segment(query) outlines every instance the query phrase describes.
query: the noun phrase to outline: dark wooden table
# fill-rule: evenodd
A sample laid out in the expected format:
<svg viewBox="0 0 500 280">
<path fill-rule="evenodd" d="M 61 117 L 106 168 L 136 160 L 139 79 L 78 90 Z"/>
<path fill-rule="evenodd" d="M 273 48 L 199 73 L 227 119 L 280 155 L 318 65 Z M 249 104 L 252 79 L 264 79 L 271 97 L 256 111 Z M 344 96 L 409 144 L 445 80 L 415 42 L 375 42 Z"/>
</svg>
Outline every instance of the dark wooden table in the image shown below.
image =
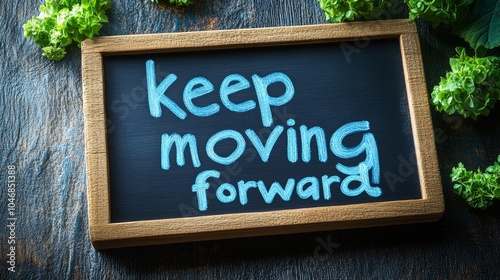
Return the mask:
<svg viewBox="0 0 500 280">
<path fill-rule="evenodd" d="M 23 38 L 22 24 L 38 12 L 39 0 L 4 0 L 0 2 L 0 132 L 1 136 L 0 157 L 0 212 L 2 224 L 0 231 L 1 256 L 0 279 L 274 279 L 355 279 L 364 278 L 387 279 L 415 278 L 424 279 L 500 279 L 500 202 L 485 211 L 472 210 L 453 192 L 449 176 L 451 168 L 461 161 L 470 169 L 491 165 L 500 152 L 500 103 L 488 118 L 472 121 L 432 111 L 446 206 L 445 214 L 439 222 L 433 223 L 262 237 L 95 251 L 90 244 L 88 233 L 82 102 L 81 57 L 79 49 L 75 48 L 59 63 L 42 58 L 40 49 L 33 42 Z M 314 24 L 325 23 L 325 17 L 316 0 L 209 0 L 197 0 L 195 5 L 187 9 L 176 9 L 166 5 L 157 6 L 148 0 L 136 1 L 113 1 L 113 7 L 109 12 L 110 23 L 104 26 L 101 35 L 113 35 Z M 429 91 L 448 68 L 448 57 L 454 53 L 454 47 L 463 43 L 443 29 L 435 30 L 425 23 L 418 22 L 423 56 Z M 16 262 L 15 273 L 8 271 L 7 184 L 8 166 L 15 166 L 16 196 Z M 405 17 L 402 4 L 396 4 L 384 19 Z"/>
</svg>

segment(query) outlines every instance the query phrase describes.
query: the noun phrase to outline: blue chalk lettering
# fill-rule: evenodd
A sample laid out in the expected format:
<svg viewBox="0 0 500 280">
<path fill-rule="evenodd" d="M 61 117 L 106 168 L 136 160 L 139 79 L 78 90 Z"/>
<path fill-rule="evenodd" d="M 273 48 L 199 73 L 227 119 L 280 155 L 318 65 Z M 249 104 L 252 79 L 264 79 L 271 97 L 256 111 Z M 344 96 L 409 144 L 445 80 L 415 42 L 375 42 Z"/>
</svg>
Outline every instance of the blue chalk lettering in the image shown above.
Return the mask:
<svg viewBox="0 0 500 280">
<path fill-rule="evenodd" d="M 330 142 L 330 149 L 335 155 L 341 158 L 353 158 L 360 155 L 361 153 L 366 152 L 366 157 L 363 162 L 367 168 L 372 170 L 372 181 L 374 184 L 378 184 L 380 180 L 380 169 L 377 144 L 372 133 L 366 133 L 364 134 L 360 144 L 355 147 L 349 148 L 344 146 L 342 142 L 345 137 L 350 134 L 367 131 L 371 128 L 368 121 L 359 121 L 357 122 L 352 122 L 344 125 L 337 130 L 332 136 Z M 349 167 L 342 164 L 338 163 L 336 167 L 341 172 L 347 175 L 351 175 L 360 174 L 359 165 Z"/>
<path fill-rule="evenodd" d="M 300 126 L 302 149 L 302 160 L 306 163 L 310 161 L 311 157 L 311 141 L 312 137 L 315 137 L 317 145 L 318 151 L 318 159 L 322 162 L 326 162 L 328 158 L 326 141 L 325 134 L 323 129 L 317 126 L 313 127 L 309 129 L 304 125 Z"/>
<path fill-rule="evenodd" d="M 217 133 L 210 137 L 206 145 L 206 151 L 209 158 L 218 163 L 225 165 L 229 165 L 236 161 L 243 153 L 245 151 L 246 143 L 242 135 L 238 132 L 234 130 L 228 130 L 224 130 Z M 228 156 L 224 157 L 220 156 L 216 153 L 214 149 L 216 144 L 220 141 L 229 138 L 233 138 L 236 142 L 236 147 L 234 151 Z"/>
<path fill-rule="evenodd" d="M 188 134 L 181 137 L 179 134 L 175 133 L 171 135 L 165 133 L 162 135 L 161 142 L 161 165 L 163 170 L 169 170 L 170 166 L 170 154 L 173 143 L 175 143 L 176 149 L 176 161 L 178 166 L 183 166 L 185 163 L 185 150 L 187 145 L 189 145 L 191 156 L 192 161 L 194 167 L 200 167 L 201 165 L 199 158 L 197 149 L 197 145 L 195 136 Z"/>
<path fill-rule="evenodd" d="M 271 106 L 281 106 L 287 103 L 293 98 L 295 91 L 293 84 L 289 77 L 285 73 L 276 72 L 270 74 L 263 78 L 255 74 L 252 77 L 256 92 L 259 106 L 260 107 L 262 123 L 264 127 L 270 127 L 273 121 L 271 111 Z M 268 86 L 279 81 L 285 85 L 285 92 L 279 97 L 273 97 L 269 95 L 267 90 Z"/>
<path fill-rule="evenodd" d="M 277 140 L 283 131 L 283 126 L 277 125 L 273 130 L 269 136 L 264 146 L 262 142 L 258 136 L 253 130 L 249 129 L 248 128 L 245 132 L 249 139 L 252 143 L 256 149 L 263 162 L 268 162 L 269 157 L 272 150 Z"/>
<path fill-rule="evenodd" d="M 211 177 L 218 178 L 219 178 L 220 174 L 221 173 L 215 170 L 208 170 L 206 171 L 200 172 L 197 176 L 195 180 L 195 184 L 193 185 L 192 186 L 192 192 L 194 192 L 197 194 L 198 206 L 199 210 L 202 211 L 206 211 L 208 207 L 207 197 L 206 195 L 206 191 L 210 186 L 209 182 L 207 184 L 207 179 Z"/>
<path fill-rule="evenodd" d="M 246 205 L 248 202 L 248 198 L 247 193 L 248 189 L 253 188 L 257 188 L 257 183 L 254 181 L 248 181 L 246 182 L 242 180 L 238 182 L 238 188 L 240 199 L 241 206 L 242 205 Z"/>
<path fill-rule="evenodd" d="M 270 188 L 268 192 L 265 185 L 263 181 L 259 181 L 257 182 L 258 188 L 260 192 L 266 203 L 271 204 L 274 199 L 277 193 L 284 201 L 289 201 L 291 197 L 294 187 L 295 183 L 294 179 L 291 178 L 287 180 L 287 182 L 285 188 L 282 187 L 280 183 L 276 182 L 272 183 Z"/>
<path fill-rule="evenodd" d="M 359 155 L 366 150 L 364 145 L 364 141 L 357 146 L 352 148 L 345 147 L 342 142 L 347 135 L 359 132 L 368 131 L 370 127 L 368 121 L 360 121 L 348 123 L 340 127 L 332 136 L 330 142 L 330 147 L 333 153 L 337 156 L 341 158 L 351 158 L 355 157 Z"/>
<path fill-rule="evenodd" d="M 181 119 L 185 119 L 187 115 L 176 103 L 166 96 L 164 95 L 167 89 L 174 83 L 177 78 L 176 74 L 169 74 L 157 87 L 156 81 L 155 64 L 153 60 L 146 60 L 146 75 L 147 79 L 148 99 L 150 113 L 152 117 L 159 118 L 162 114 L 162 112 L 160 104 L 162 104 L 166 107 L 176 116 Z"/>
<path fill-rule="evenodd" d="M 242 76 L 238 74 L 231 74 L 224 79 L 221 84 L 220 89 L 220 97 L 222 102 L 225 107 L 234 112 L 245 112 L 254 109 L 256 105 L 255 101 L 249 100 L 236 104 L 229 100 L 229 95 L 248 88 L 251 86 L 248 80 Z"/>
<path fill-rule="evenodd" d="M 219 201 L 223 203 L 228 203 L 233 202 L 236 198 L 237 194 L 236 190 L 234 186 L 228 183 L 223 183 L 225 184 L 220 185 L 216 192 L 216 195 Z M 229 196 L 224 193 L 225 191 L 229 192 Z"/>
<path fill-rule="evenodd" d="M 199 107 L 193 104 L 192 100 L 198 97 L 208 94 L 214 90 L 214 86 L 210 81 L 203 77 L 197 77 L 190 80 L 186 85 L 183 94 L 183 100 L 186 107 L 192 114 L 197 116 L 204 117 L 212 115 L 218 112 L 220 108 L 219 104 L 213 103 L 203 107 Z"/>
<path fill-rule="evenodd" d="M 345 178 L 342 182 L 340 188 L 343 194 L 347 196 L 356 196 L 365 191 L 369 196 L 374 197 L 378 197 L 382 194 L 382 190 L 378 187 L 370 185 L 369 180 L 368 169 L 365 163 L 359 163 L 359 172 L 361 173 L 355 175 L 351 175 Z M 357 188 L 353 189 L 349 187 L 349 184 L 354 181 L 357 181 L 361 183 Z"/>
<path fill-rule="evenodd" d="M 317 178 L 313 176 L 309 177 L 306 177 L 300 180 L 297 184 L 297 193 L 300 198 L 305 199 L 312 197 L 314 201 L 315 200 L 319 200 L 320 196 L 319 186 L 319 182 Z M 307 185 L 310 185 L 305 189 L 303 187 Z"/>
<path fill-rule="evenodd" d="M 296 130 L 290 126 L 292 126 L 296 124 L 294 119 L 288 119 L 287 121 L 287 125 L 291 127 L 287 128 L 287 157 L 289 161 L 293 163 L 298 161 L 298 152 L 297 135 Z"/>
<path fill-rule="evenodd" d="M 322 178 L 322 183 L 323 193 L 325 200 L 329 200 L 331 197 L 331 189 L 330 187 L 332 183 L 338 183 L 341 181 L 339 176 L 333 176 L 323 175 Z"/>
</svg>

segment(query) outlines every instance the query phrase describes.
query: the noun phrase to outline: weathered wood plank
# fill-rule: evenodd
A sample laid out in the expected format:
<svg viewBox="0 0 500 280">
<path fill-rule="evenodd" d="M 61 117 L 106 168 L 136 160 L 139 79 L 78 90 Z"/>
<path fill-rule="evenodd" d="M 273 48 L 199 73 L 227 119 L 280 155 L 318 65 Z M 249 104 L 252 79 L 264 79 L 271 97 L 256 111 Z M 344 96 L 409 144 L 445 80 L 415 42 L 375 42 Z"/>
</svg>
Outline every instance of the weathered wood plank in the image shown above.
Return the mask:
<svg viewBox="0 0 500 280">
<path fill-rule="evenodd" d="M 500 209 L 497 205 L 484 212 L 471 211 L 452 191 L 448 177 L 451 167 L 462 160 L 470 169 L 490 165 L 500 150 L 500 105 L 487 117 L 476 122 L 432 112 L 436 142 L 447 210 L 439 223 L 354 230 L 347 230 L 134 248 L 96 252 L 91 247 L 88 231 L 83 129 L 81 66 L 79 49 L 74 50 L 62 61 L 55 63 L 42 58 L 38 47 L 22 37 L 22 25 L 33 15 L 37 14 L 40 1 L 30 0 L 23 1 L 3 0 L 0 4 L 0 181 L 0 216 L 4 225 L 7 213 L 6 171 L 8 165 L 15 165 L 17 187 L 16 274 L 7 271 L 7 229 L 3 225 L 0 230 L 0 279 L 13 279 L 252 279 L 413 278 L 500 278 L 496 264 L 500 256 Z M 151 33 L 296 25 L 326 23 L 316 0 L 255 0 L 251 1 L 231 0 L 196 1 L 194 7 L 179 10 L 152 4 L 149 0 L 137 1 L 114 1 L 109 23 L 102 30 L 102 35 L 119 35 Z M 418 24 L 429 91 L 448 67 L 448 57 L 454 53 L 454 47 L 463 43 L 446 32 L 435 30 L 423 23 Z"/>
</svg>

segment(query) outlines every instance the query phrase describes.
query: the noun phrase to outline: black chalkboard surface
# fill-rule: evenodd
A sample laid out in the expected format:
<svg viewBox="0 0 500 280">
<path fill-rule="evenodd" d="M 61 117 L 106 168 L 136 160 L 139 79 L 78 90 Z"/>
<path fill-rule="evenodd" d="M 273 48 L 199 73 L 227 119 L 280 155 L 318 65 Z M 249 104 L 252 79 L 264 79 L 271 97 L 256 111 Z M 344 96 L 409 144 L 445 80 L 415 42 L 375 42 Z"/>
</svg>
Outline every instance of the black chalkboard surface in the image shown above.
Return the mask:
<svg viewBox="0 0 500 280">
<path fill-rule="evenodd" d="M 397 38 L 373 40 L 360 53 L 348 53 L 341 43 L 326 43 L 272 47 L 140 55 L 110 56 L 104 58 L 106 106 L 108 114 L 108 142 L 112 222 L 173 218 L 197 215 L 209 215 L 361 203 L 422 198 L 417 170 L 404 178 L 404 184 L 387 174 L 396 173 L 402 157 L 407 160 L 415 155 L 399 42 Z M 300 126 L 323 128 L 327 146 L 332 134 L 343 125 L 357 121 L 367 121 L 377 143 L 381 177 L 379 187 L 383 194 L 373 197 L 364 192 L 356 196 L 347 196 L 340 191 L 340 182 L 331 185 L 331 198 L 326 200 L 322 192 L 318 200 L 300 198 L 294 190 L 288 202 L 277 195 L 271 203 L 266 203 L 258 188 L 248 189 L 248 204 L 241 205 L 239 192 L 233 202 L 221 203 L 215 193 L 222 183 L 231 183 L 238 191 L 238 181 L 263 181 L 268 189 L 273 182 L 278 182 L 284 187 L 288 179 L 293 178 L 297 182 L 312 175 L 320 180 L 323 175 L 347 177 L 335 168 L 337 163 L 353 166 L 364 160 L 365 153 L 351 159 L 340 159 L 327 148 L 328 159 L 323 163 L 318 157 L 318 144 L 315 137 L 311 142 L 311 160 L 305 163 L 300 155 L 295 163 L 287 159 L 288 136 L 284 132 L 277 139 L 267 162 L 263 161 L 245 133 L 247 129 L 254 130 L 263 144 L 276 126 L 296 129 L 298 136 L 298 154 L 303 153 Z M 263 126 L 259 107 L 243 112 L 233 112 L 222 104 L 219 92 L 222 81 L 229 75 L 237 73 L 249 81 L 249 87 L 230 96 L 233 103 L 241 103 L 249 100 L 258 102 L 251 75 L 265 76 L 277 72 L 286 74 L 293 84 L 295 93 L 292 99 L 284 105 L 271 107 L 273 121 L 270 127 Z M 156 118 L 150 114 L 146 76 L 146 62 L 154 60 L 157 85 L 172 72 L 178 78 L 164 93 L 187 113 L 186 119 L 180 119 L 162 104 L 162 117 Z M 244 151 L 236 161 L 228 165 L 215 162 L 206 155 L 206 141 L 215 134 L 226 129 L 237 131 L 245 140 Z M 188 148 L 183 152 L 186 162 L 184 166 L 177 166 L 175 145 L 170 152 L 170 169 L 162 170 L 161 159 L 162 135 L 166 133 L 183 135 L 190 134 L 196 138 L 200 166 L 194 168 Z M 218 112 L 206 117 L 192 115 L 183 105 L 183 91 L 187 83 L 195 77 L 204 77 L 213 84 L 214 90 L 193 102 L 201 107 L 216 103 L 220 108 Z M 191 190 L 196 178 L 204 170 L 216 170 L 221 174 L 219 179 L 212 178 L 207 193 L 207 210 L 200 211 L 196 194 Z M 229 155 L 238 148 L 236 142 L 230 138 L 216 143 L 215 148 L 219 155 Z M 345 139 L 345 147 L 356 147 L 365 133 L 355 133 Z M 280 97 L 285 91 L 283 83 L 276 83 L 268 88 L 269 96 Z M 289 120 L 293 120 L 295 124 L 290 127 Z M 412 164 L 407 169 L 416 169 Z"/>
<path fill-rule="evenodd" d="M 89 216 L 92 243 L 97 248 L 103 248 L 237 237 L 437 220 L 443 212 L 443 201 L 417 33 L 414 23 L 406 20 L 380 22 L 180 33 L 102 37 L 83 43 L 82 51 Z"/>
</svg>

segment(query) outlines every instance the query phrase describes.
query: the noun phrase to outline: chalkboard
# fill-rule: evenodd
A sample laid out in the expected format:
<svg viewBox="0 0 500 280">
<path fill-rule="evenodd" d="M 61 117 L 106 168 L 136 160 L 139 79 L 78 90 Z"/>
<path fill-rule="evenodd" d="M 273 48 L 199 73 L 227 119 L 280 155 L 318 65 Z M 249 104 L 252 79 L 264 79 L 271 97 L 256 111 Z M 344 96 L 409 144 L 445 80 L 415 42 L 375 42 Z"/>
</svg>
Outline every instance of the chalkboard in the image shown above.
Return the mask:
<svg viewBox="0 0 500 280">
<path fill-rule="evenodd" d="M 380 22 L 146 35 L 103 37 L 83 43 L 82 51 L 85 109 L 89 218 L 92 242 L 96 248 L 102 248 L 269 234 L 435 220 L 444 210 L 417 35 L 414 24 L 405 20 Z"/>
</svg>

